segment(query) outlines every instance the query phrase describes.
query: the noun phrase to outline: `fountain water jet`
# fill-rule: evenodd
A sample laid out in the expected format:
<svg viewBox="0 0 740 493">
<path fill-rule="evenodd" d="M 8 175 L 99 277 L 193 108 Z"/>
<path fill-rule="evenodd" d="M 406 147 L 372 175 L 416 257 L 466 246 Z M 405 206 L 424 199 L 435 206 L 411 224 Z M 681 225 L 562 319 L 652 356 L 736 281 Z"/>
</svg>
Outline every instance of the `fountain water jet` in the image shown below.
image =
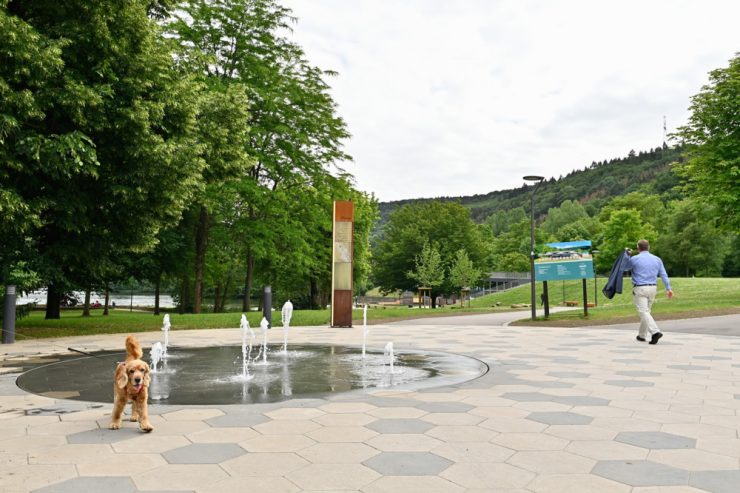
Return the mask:
<svg viewBox="0 0 740 493">
<path fill-rule="evenodd" d="M 167 350 L 168 352 L 168 335 L 170 327 L 171 326 L 170 321 L 169 314 L 165 314 L 163 320 L 163 326 L 161 330 L 164 331 L 164 343 L 162 353 L 162 359 L 166 359 L 168 355 Z"/>
<path fill-rule="evenodd" d="M 262 364 L 267 366 L 267 352 L 268 348 L 267 341 L 267 335 L 269 327 L 269 323 L 265 317 L 263 317 L 260 323 L 260 326 L 262 330 L 263 338 L 263 342 L 261 354 L 262 354 Z"/>
<path fill-rule="evenodd" d="M 366 353 L 366 342 L 367 336 L 369 331 L 367 325 L 367 309 L 368 307 L 366 303 L 363 308 L 363 337 L 362 356 L 364 360 Z"/>
<path fill-rule="evenodd" d="M 292 316 L 293 310 L 293 306 L 290 300 L 287 300 L 283 305 L 281 314 L 284 332 L 284 336 L 283 353 L 287 354 L 287 347 L 288 335 L 290 323 Z"/>
<path fill-rule="evenodd" d="M 394 372 L 394 351 L 392 342 L 388 342 L 385 347 L 384 354 L 384 358 L 386 358 L 389 363 L 391 376 Z"/>
<path fill-rule="evenodd" d="M 152 373 L 157 373 L 157 367 L 163 356 L 163 347 L 161 342 L 156 342 L 152 347 L 150 351 L 151 365 L 151 369 Z"/>
<path fill-rule="evenodd" d="M 249 373 L 248 367 L 251 355 L 252 347 L 252 342 L 255 338 L 255 334 L 250 327 L 245 314 L 242 314 L 240 324 L 242 339 L 242 343 L 241 347 L 242 351 L 242 376 L 246 381 L 252 378 Z"/>
</svg>

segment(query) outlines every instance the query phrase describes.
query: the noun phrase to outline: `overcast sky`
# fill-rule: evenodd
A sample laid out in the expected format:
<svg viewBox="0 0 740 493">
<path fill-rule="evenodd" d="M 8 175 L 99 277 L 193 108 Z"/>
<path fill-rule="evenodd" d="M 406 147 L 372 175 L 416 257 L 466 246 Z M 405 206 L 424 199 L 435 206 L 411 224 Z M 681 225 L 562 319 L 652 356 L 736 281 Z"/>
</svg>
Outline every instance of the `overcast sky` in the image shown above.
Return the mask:
<svg viewBox="0 0 740 493">
<path fill-rule="evenodd" d="M 329 81 L 335 99 L 352 135 L 345 148 L 355 159 L 344 167 L 356 177 L 358 189 L 374 193 L 382 201 L 412 198 L 481 194 L 521 186 L 523 175 L 536 174 L 556 177 L 598 161 L 661 145 L 665 115 L 669 132 L 687 121 L 690 98 L 707 82 L 708 71 L 728 65 L 728 61 L 740 48 L 740 1 L 650 1 L 420 0 L 283 0 L 298 19 L 292 38 L 303 47 L 313 65 L 340 73 Z"/>
</svg>

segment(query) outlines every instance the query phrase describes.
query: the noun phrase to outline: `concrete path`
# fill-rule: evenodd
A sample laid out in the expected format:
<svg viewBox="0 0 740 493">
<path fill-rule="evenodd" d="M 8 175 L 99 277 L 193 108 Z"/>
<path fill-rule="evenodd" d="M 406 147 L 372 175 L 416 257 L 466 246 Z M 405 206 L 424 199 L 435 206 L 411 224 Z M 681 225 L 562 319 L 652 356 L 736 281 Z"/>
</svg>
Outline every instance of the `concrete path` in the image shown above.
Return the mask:
<svg viewBox="0 0 740 493">
<path fill-rule="evenodd" d="M 393 388 L 358 394 L 334 394 L 312 399 L 295 399 L 277 404 L 229 406 L 151 406 L 154 433 L 142 435 L 130 421 L 117 431 L 107 430 L 112 406 L 27 394 L 14 384 L 20 370 L 31 357 L 52 359 L 70 346 L 88 350 L 124 348 L 122 334 L 19 342 L 0 349 L 0 492 L 273 492 L 328 491 L 357 492 L 553 492 L 644 493 L 739 492 L 740 483 L 740 338 L 681 332 L 692 327 L 736 327 L 740 317 L 662 322 L 666 335 L 657 346 L 637 342 L 626 328 L 548 328 L 503 326 L 502 318 L 467 317 L 371 326 L 368 342 L 378 349 L 391 340 L 399 352 L 406 348 L 450 351 L 475 356 L 491 366 L 487 375 L 459 385 L 415 391 Z M 360 345 L 362 329 L 292 328 L 291 342 Z M 237 345 L 240 331 L 233 329 L 170 332 L 170 343 L 178 346 Z M 155 332 L 138 335 L 146 348 L 163 336 Z M 271 342 L 280 343 L 283 331 L 270 331 Z"/>
</svg>

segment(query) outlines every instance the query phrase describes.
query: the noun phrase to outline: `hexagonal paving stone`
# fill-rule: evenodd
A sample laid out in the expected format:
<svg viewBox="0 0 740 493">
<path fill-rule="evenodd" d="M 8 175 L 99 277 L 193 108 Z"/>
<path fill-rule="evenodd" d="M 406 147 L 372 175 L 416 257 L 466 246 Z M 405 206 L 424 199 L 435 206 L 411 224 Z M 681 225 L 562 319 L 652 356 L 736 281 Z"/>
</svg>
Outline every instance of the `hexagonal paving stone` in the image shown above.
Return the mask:
<svg viewBox="0 0 740 493">
<path fill-rule="evenodd" d="M 651 382 L 647 382 L 635 380 L 608 380 L 603 383 L 607 385 L 626 387 L 653 387 L 655 383 Z"/>
<path fill-rule="evenodd" d="M 417 434 L 385 434 L 378 435 L 366 441 L 366 444 L 382 451 L 405 452 L 428 452 L 442 444 L 443 442 L 427 435 Z"/>
<path fill-rule="evenodd" d="M 630 370 L 631 371 L 617 371 L 616 374 L 624 376 L 637 377 L 654 377 L 661 376 L 661 373 L 649 371 L 635 370 L 634 371 Z"/>
<path fill-rule="evenodd" d="M 316 491 L 327 491 L 336 490 L 357 491 L 381 477 L 377 472 L 361 464 L 310 464 L 300 469 L 289 473 L 285 477 L 305 490 Z"/>
<path fill-rule="evenodd" d="M 671 369 L 688 370 L 686 371 L 699 370 L 709 370 L 710 368 L 709 366 L 699 365 L 691 365 L 680 364 L 676 365 L 668 365 L 667 368 Z"/>
<path fill-rule="evenodd" d="M 256 425 L 270 421 L 270 418 L 261 414 L 235 413 L 237 414 L 229 414 L 208 419 L 204 421 L 211 426 L 216 427 L 252 427 Z"/>
<path fill-rule="evenodd" d="M 79 477 L 32 491 L 35 493 L 97 493 L 104 491 L 107 493 L 132 493 L 137 491 L 137 488 L 129 477 Z"/>
<path fill-rule="evenodd" d="M 463 493 L 465 489 L 452 483 L 445 479 L 433 476 L 386 476 L 380 478 L 363 489 L 363 493 L 387 493 L 410 492 L 441 493 Z"/>
<path fill-rule="evenodd" d="M 234 444 L 226 443 L 197 443 L 165 452 L 161 455 L 171 464 L 216 464 L 246 454 L 246 450 Z"/>
<path fill-rule="evenodd" d="M 319 407 L 319 409 L 328 413 L 361 413 L 370 411 L 376 408 L 376 406 L 363 402 L 333 402 Z"/>
<path fill-rule="evenodd" d="M 318 442 L 327 443 L 337 443 L 364 442 L 378 434 L 378 433 L 365 427 L 356 426 L 330 427 L 327 426 L 310 432 L 305 435 Z"/>
<path fill-rule="evenodd" d="M 380 433 L 399 434 L 405 433 L 414 434 L 422 434 L 435 426 L 434 424 L 417 419 L 381 419 L 365 425 L 368 428 L 374 430 Z"/>
<path fill-rule="evenodd" d="M 103 429 L 98 429 L 74 433 L 67 436 L 67 442 L 71 444 L 92 444 L 115 443 L 141 436 L 142 432 L 135 428 L 125 428 L 117 430 Z"/>
<path fill-rule="evenodd" d="M 574 406 L 609 406 L 610 400 L 605 399 L 596 397 L 588 396 L 557 396 L 552 400 L 557 403 L 564 404 Z"/>
<path fill-rule="evenodd" d="M 652 432 L 648 431 L 642 432 L 636 431 L 634 432 L 621 432 L 614 438 L 617 441 L 649 449 L 682 449 L 695 448 L 697 439 L 663 432 Z"/>
<path fill-rule="evenodd" d="M 300 456 L 313 463 L 355 463 L 365 461 L 381 452 L 365 444 L 359 443 L 324 443 L 322 444 L 316 444 L 297 452 Z"/>
<path fill-rule="evenodd" d="M 715 493 L 737 493 L 740 482 L 740 471 L 710 471 L 694 472 L 690 474 L 689 485 L 708 491 Z"/>
<path fill-rule="evenodd" d="M 469 404 L 461 402 L 426 402 L 415 406 L 418 408 L 431 413 L 457 413 L 466 412 L 476 407 Z"/>
<path fill-rule="evenodd" d="M 545 424 L 558 425 L 582 425 L 591 424 L 593 417 L 567 412 L 536 412 L 531 414 L 525 418 Z"/>
<path fill-rule="evenodd" d="M 502 395 L 501 397 L 507 399 L 523 402 L 548 402 L 553 401 L 555 396 L 553 396 L 536 392 L 509 392 Z"/>
<path fill-rule="evenodd" d="M 630 461 L 618 460 L 616 461 L 601 461 L 596 464 L 590 473 L 597 475 L 633 486 L 663 486 L 686 485 L 690 476 L 687 471 L 649 461 Z"/>
<path fill-rule="evenodd" d="M 288 473 L 299 470 L 310 464 L 308 461 L 294 453 L 268 453 L 249 453 L 240 457 L 221 463 L 220 467 L 233 477 L 254 477 L 277 476 L 286 476 Z"/>
<path fill-rule="evenodd" d="M 560 378 L 585 378 L 590 377 L 590 374 L 586 373 L 571 371 L 556 371 L 552 372 L 549 372 L 545 375 Z"/>
<path fill-rule="evenodd" d="M 383 452 L 363 462 L 364 465 L 386 476 L 413 476 L 436 475 L 448 468 L 453 462 L 447 459 L 432 453 L 422 452 Z"/>
</svg>

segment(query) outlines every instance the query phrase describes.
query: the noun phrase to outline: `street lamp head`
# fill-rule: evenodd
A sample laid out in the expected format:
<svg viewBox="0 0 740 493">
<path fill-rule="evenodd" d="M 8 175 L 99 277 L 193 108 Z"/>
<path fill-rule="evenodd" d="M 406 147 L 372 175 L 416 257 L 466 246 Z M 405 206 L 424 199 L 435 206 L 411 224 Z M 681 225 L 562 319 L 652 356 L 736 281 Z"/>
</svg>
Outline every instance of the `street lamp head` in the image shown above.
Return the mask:
<svg viewBox="0 0 740 493">
<path fill-rule="evenodd" d="M 528 175 L 523 177 L 524 180 L 527 181 L 542 182 L 540 181 L 544 180 L 544 177 L 540 176 L 532 175 Z"/>
</svg>

